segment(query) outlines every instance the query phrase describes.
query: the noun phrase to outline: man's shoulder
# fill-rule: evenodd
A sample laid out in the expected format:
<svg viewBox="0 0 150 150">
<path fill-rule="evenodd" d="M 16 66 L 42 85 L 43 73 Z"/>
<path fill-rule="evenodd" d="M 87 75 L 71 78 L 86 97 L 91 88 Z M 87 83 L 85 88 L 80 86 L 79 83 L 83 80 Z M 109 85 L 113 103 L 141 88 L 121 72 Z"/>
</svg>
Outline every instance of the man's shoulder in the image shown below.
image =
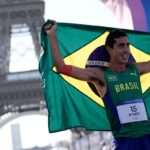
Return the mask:
<svg viewBox="0 0 150 150">
<path fill-rule="evenodd" d="M 132 62 L 126 64 L 127 69 L 128 68 L 135 69 L 136 68 L 137 69 L 136 63 L 135 62 L 133 63 L 134 62 L 130 63 Z"/>
<path fill-rule="evenodd" d="M 139 74 L 139 69 L 138 71 L 137 63 L 133 62 L 135 63 L 128 63 L 128 65 L 127 66 L 129 70 L 136 72 Z"/>
</svg>

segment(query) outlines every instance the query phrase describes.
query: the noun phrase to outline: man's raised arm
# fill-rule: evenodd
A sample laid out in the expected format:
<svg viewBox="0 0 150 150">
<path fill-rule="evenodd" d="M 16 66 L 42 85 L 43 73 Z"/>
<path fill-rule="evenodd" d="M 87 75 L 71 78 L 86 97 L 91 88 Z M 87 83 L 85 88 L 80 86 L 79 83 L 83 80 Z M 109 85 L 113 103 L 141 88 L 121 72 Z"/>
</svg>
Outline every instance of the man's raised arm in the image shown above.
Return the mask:
<svg viewBox="0 0 150 150">
<path fill-rule="evenodd" d="M 136 63 L 136 65 L 140 73 L 140 74 L 144 74 L 150 72 L 150 61 L 146 61 L 148 62 L 144 62 Z"/>
<path fill-rule="evenodd" d="M 49 24 L 45 25 L 44 29 L 48 36 L 49 36 L 51 49 L 52 51 L 52 55 L 54 63 L 56 67 L 58 73 L 61 73 L 78 79 L 88 81 L 100 80 L 103 81 L 104 79 L 102 70 L 101 70 L 97 68 L 89 68 L 83 69 L 73 66 L 65 64 L 65 63 L 61 55 L 58 45 L 57 37 L 56 34 L 57 24 L 55 21 L 54 24 Z"/>
</svg>

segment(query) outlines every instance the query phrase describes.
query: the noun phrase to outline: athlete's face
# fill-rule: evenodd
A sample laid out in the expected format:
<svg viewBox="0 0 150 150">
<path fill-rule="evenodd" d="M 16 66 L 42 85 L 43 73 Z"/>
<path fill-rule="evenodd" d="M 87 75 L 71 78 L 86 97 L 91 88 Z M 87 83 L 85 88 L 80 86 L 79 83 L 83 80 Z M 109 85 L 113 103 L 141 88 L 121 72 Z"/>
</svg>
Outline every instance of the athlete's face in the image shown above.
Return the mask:
<svg viewBox="0 0 150 150">
<path fill-rule="evenodd" d="M 123 64 L 128 62 L 129 57 L 130 53 L 129 42 L 128 37 L 125 36 L 115 39 L 116 43 L 115 41 L 113 48 L 109 48 L 109 52 L 111 56 L 111 60 L 116 62 L 119 63 L 123 63 Z"/>
</svg>

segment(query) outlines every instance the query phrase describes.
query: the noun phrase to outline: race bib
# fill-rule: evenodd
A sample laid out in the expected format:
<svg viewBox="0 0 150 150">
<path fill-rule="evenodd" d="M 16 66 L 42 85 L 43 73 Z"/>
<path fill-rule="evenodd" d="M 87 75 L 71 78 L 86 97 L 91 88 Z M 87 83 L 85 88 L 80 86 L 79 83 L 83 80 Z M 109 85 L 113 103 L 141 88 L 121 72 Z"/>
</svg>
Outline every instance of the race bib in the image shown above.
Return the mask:
<svg viewBox="0 0 150 150">
<path fill-rule="evenodd" d="M 148 119 L 147 114 L 143 100 L 144 99 L 135 99 L 137 100 L 128 101 L 121 104 L 117 106 L 117 109 L 119 117 L 121 124 L 129 123 L 134 122 L 143 121 L 147 121 Z"/>
</svg>

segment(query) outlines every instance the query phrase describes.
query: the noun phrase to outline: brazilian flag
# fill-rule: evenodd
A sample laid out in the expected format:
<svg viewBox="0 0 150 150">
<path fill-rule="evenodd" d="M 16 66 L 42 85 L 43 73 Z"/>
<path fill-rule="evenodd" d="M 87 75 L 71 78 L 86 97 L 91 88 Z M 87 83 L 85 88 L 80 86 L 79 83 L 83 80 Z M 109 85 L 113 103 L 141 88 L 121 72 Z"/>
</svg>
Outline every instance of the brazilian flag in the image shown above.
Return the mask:
<svg viewBox="0 0 150 150">
<path fill-rule="evenodd" d="M 41 76 L 45 99 L 48 111 L 48 122 L 49 132 L 55 132 L 72 128 L 78 127 L 82 127 L 89 130 L 111 130 L 110 124 L 107 118 L 106 111 L 103 102 L 101 98 L 91 87 L 87 82 L 78 80 L 68 76 L 57 73 L 54 64 L 52 60 L 50 44 L 49 39 L 43 29 L 44 25 L 43 25 L 40 36 L 41 42 L 42 51 L 39 64 L 39 69 Z M 74 65 L 78 67 L 85 68 L 88 60 L 91 54 L 99 47 L 105 44 L 105 40 L 108 34 L 113 28 L 104 27 L 87 25 L 76 24 L 62 23 L 58 23 L 57 33 L 56 31 L 58 42 L 59 48 L 66 64 Z M 131 45 L 130 44 L 131 53 L 133 57 L 136 62 L 141 62 L 150 60 L 150 33 L 133 31 L 131 30 L 125 30 L 128 35 Z M 150 73 L 149 73 L 141 76 L 142 88 L 145 102 L 150 114 Z M 51 22 L 49 19 L 46 23 Z"/>
</svg>

